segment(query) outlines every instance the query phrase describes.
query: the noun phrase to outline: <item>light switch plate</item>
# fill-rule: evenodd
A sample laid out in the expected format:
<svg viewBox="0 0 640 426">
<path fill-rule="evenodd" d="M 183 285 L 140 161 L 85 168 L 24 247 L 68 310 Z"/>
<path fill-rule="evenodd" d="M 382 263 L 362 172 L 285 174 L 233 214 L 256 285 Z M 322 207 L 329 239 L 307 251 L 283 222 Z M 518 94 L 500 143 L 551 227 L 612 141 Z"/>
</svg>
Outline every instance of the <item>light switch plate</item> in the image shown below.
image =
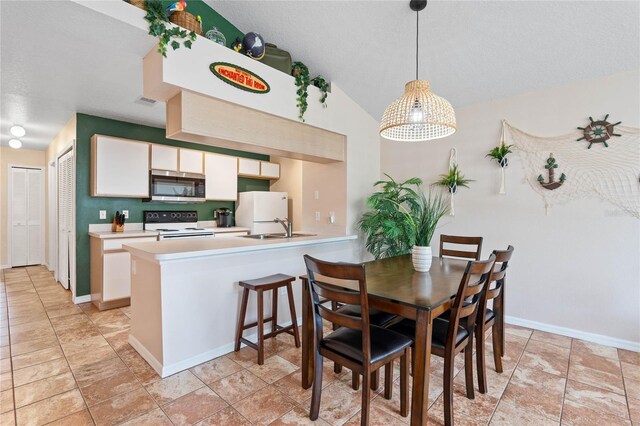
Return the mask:
<svg viewBox="0 0 640 426">
<path fill-rule="evenodd" d="M 106 219 L 106 210 L 100 210 L 99 213 L 99 219 Z"/>
<path fill-rule="evenodd" d="M 126 220 L 127 219 L 129 218 L 129 211 L 127 210 L 123 210 L 122 212 Z"/>
<path fill-rule="evenodd" d="M 315 190 L 314 193 L 314 200 L 319 200 L 320 198 L 320 194 L 318 190 Z"/>
<path fill-rule="evenodd" d="M 318 211 L 316 211 L 315 214 L 315 219 L 316 221 L 320 221 L 321 219 L 321 213 Z"/>
</svg>

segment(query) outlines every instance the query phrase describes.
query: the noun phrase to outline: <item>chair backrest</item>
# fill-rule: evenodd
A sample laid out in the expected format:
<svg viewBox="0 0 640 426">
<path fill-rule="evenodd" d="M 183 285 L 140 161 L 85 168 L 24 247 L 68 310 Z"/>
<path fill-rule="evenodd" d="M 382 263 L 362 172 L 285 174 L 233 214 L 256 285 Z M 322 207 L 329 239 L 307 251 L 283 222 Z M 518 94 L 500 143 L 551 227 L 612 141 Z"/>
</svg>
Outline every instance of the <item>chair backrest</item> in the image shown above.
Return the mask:
<svg viewBox="0 0 640 426">
<path fill-rule="evenodd" d="M 447 346 L 450 347 L 450 343 L 454 343 L 457 330 L 460 320 L 471 316 L 475 314 L 481 299 L 479 295 L 483 290 L 490 276 L 495 263 L 496 256 L 493 253 L 487 260 L 479 261 L 469 261 L 462 277 L 458 291 L 452 305 L 449 321 L 449 326 L 447 338 Z"/>
<path fill-rule="evenodd" d="M 447 235 L 440 235 L 439 256 L 442 257 L 453 257 L 479 260 L 481 256 L 483 237 L 471 237 Z M 475 246 L 475 251 L 451 249 L 445 247 L 444 244 L 451 244 L 471 246 Z"/>
<path fill-rule="evenodd" d="M 500 295 L 506 279 L 506 271 L 508 267 L 508 264 L 514 252 L 514 247 L 510 245 L 506 250 L 494 250 L 493 254 L 496 258 L 494 267 L 485 289 L 481 297 L 481 300 L 479 308 L 479 315 L 486 310 L 488 301 L 494 299 Z"/>
<path fill-rule="evenodd" d="M 363 361 L 368 362 L 370 358 L 370 328 L 366 278 L 364 264 L 337 263 L 327 262 L 305 255 L 304 260 L 306 265 L 309 284 L 310 295 L 313 305 L 313 316 L 315 328 L 316 345 L 323 339 L 323 330 L 322 319 L 326 319 L 336 325 L 362 331 L 363 355 Z M 361 317 L 355 317 L 339 313 L 323 305 L 327 301 L 336 302 L 342 304 L 357 305 L 361 307 Z M 338 288 L 340 280 L 358 282 L 358 291 L 344 288 Z M 327 277 L 331 284 L 321 281 Z"/>
</svg>

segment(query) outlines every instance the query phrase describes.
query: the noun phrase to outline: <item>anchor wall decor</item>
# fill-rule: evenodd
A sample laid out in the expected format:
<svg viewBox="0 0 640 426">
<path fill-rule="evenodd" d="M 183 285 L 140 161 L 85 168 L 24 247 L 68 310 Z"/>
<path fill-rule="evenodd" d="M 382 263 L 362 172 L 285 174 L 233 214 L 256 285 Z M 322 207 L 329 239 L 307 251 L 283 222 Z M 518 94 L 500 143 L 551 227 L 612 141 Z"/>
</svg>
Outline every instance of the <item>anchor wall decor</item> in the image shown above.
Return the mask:
<svg viewBox="0 0 640 426">
<path fill-rule="evenodd" d="M 555 169 L 559 167 L 551 152 L 548 158 L 544 167 L 548 170 L 548 182 L 543 182 L 545 181 L 541 173 L 537 179 L 541 186 L 549 190 L 554 190 L 558 188 L 563 185 L 567 178 L 564 172 L 560 176 L 559 181 L 555 181 Z"/>
</svg>

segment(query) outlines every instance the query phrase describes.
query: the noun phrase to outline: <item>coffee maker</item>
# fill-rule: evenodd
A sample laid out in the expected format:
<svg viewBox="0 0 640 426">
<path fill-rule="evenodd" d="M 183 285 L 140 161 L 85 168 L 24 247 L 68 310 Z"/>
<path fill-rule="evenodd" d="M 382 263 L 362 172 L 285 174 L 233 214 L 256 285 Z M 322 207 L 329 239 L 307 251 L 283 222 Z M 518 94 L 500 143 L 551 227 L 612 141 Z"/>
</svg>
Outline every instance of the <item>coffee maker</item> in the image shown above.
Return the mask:
<svg viewBox="0 0 640 426">
<path fill-rule="evenodd" d="M 214 211 L 214 215 L 217 222 L 217 227 L 224 227 L 224 228 L 233 226 L 233 213 L 230 209 L 226 208 L 219 208 Z"/>
</svg>

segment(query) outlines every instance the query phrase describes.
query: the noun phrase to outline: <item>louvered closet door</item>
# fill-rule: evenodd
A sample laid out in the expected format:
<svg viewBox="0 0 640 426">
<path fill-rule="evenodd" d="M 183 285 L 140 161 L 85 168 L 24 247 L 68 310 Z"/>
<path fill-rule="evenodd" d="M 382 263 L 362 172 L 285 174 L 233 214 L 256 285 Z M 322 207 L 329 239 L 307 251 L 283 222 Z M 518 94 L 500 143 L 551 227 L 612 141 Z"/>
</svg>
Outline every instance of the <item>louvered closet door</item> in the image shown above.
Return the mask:
<svg viewBox="0 0 640 426">
<path fill-rule="evenodd" d="M 70 245 L 69 237 L 72 229 L 73 217 L 73 152 L 70 152 L 59 158 L 58 163 L 58 269 L 59 281 L 67 290 L 69 287 L 69 257 Z"/>
<path fill-rule="evenodd" d="M 27 170 L 23 168 L 18 168 L 12 167 L 11 170 L 11 217 L 11 245 L 10 249 L 11 267 L 27 265 L 28 257 L 28 248 L 27 207 Z"/>
</svg>

